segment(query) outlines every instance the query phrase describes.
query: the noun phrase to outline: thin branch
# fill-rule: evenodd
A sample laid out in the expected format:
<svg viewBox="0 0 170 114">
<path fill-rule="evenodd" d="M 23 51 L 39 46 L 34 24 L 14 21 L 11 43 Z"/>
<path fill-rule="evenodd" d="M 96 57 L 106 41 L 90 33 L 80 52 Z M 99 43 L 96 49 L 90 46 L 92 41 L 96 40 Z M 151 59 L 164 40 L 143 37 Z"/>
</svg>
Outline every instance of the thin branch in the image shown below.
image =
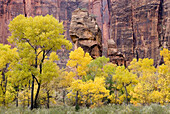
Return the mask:
<svg viewBox="0 0 170 114">
<path fill-rule="evenodd" d="M 45 56 L 47 56 L 47 54 L 53 49 L 51 48 L 46 52 Z M 53 47 L 54 47 L 54 46 L 53 45 Z"/>
<path fill-rule="evenodd" d="M 30 43 L 28 39 L 24 38 L 21 39 L 23 39 L 28 43 L 29 43 L 30 46 L 34 49 L 36 48 Z"/>
<path fill-rule="evenodd" d="M 126 84 L 126 86 L 128 86 L 133 82 L 128 83 L 130 84 Z"/>
<path fill-rule="evenodd" d="M 42 50 L 37 54 L 38 57 L 39 55 L 42 51 Z"/>
<path fill-rule="evenodd" d="M 43 51 L 43 57 L 39 66 L 40 66 L 40 75 L 42 72 L 42 65 L 44 61 L 46 54 L 45 56 L 45 51 Z"/>
<path fill-rule="evenodd" d="M 39 84 L 38 80 L 32 73 L 32 75 L 35 79 L 37 83 L 38 84 Z"/>
</svg>

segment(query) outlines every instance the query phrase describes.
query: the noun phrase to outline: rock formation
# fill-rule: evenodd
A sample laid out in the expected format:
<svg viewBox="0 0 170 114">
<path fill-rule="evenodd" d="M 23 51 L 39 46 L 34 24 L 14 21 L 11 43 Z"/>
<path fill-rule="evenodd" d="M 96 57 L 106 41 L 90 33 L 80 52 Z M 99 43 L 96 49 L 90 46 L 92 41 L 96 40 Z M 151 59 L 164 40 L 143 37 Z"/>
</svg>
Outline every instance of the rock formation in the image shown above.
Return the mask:
<svg viewBox="0 0 170 114">
<path fill-rule="evenodd" d="M 116 44 L 113 39 L 109 39 L 108 41 L 108 45 L 107 54 L 110 60 L 110 62 L 119 66 L 123 65 L 126 66 L 126 62 L 124 57 L 122 53 L 121 55 L 121 52 L 118 52 Z"/>
<path fill-rule="evenodd" d="M 11 20 L 16 16 L 20 14 L 24 14 L 26 16 L 30 16 L 52 14 L 56 18 L 63 22 L 64 26 L 66 30 L 65 34 L 67 38 L 71 39 L 69 36 L 69 32 L 72 13 L 75 9 L 79 8 L 86 8 L 90 14 L 96 15 L 96 20 L 100 29 L 102 33 L 103 55 L 107 55 L 107 39 L 113 39 L 117 45 L 118 51 L 123 54 L 128 64 L 134 57 L 139 58 L 143 58 L 147 57 L 155 60 L 156 65 L 160 59 L 159 52 L 162 47 L 170 48 L 170 0 L 0 0 L 0 43 L 7 43 L 7 37 L 9 36 L 8 25 Z"/>
<path fill-rule="evenodd" d="M 69 33 L 72 40 L 74 44 L 74 49 L 77 49 L 79 47 L 83 48 L 84 51 L 89 53 L 91 56 L 91 57 L 95 59 L 96 58 L 102 56 L 102 36 L 101 31 L 97 23 L 96 24 L 96 20 L 95 16 L 89 14 L 87 10 L 78 8 L 72 14 L 72 19 L 71 21 Z"/>
</svg>

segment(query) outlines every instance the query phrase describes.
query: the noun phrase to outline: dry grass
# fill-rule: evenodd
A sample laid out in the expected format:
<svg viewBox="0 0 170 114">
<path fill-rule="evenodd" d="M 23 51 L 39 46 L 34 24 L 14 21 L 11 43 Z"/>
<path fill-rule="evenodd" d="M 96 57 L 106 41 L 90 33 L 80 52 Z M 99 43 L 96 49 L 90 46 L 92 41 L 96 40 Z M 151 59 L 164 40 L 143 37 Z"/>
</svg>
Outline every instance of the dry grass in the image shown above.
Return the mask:
<svg viewBox="0 0 170 114">
<path fill-rule="evenodd" d="M 164 106 L 162 106 L 157 104 L 153 104 L 149 106 L 139 106 L 127 105 L 129 106 L 123 105 L 108 105 L 100 107 L 97 107 L 92 109 L 88 109 L 82 106 L 78 112 L 75 111 L 75 107 L 67 106 L 58 106 L 52 107 L 49 109 L 42 108 L 40 109 L 35 109 L 31 111 L 30 109 L 25 109 L 21 107 L 16 108 L 14 107 L 8 108 L 0 107 L 0 114 L 170 114 L 170 105 Z"/>
</svg>

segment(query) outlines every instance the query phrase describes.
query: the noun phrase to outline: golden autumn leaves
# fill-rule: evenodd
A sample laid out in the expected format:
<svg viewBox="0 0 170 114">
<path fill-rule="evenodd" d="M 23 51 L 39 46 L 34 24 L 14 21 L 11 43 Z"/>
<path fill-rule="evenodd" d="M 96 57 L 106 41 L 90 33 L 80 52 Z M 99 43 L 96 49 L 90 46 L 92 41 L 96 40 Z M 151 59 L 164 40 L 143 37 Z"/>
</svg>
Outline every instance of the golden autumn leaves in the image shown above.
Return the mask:
<svg viewBox="0 0 170 114">
<path fill-rule="evenodd" d="M 8 41 L 16 47 L 15 53 L 18 53 L 12 57 L 11 56 L 12 61 L 7 61 L 6 59 L 6 63 L 2 64 L 4 68 L 4 66 L 9 66 L 5 73 L 4 71 L 1 80 L 2 78 L 6 82 L 4 87 L 2 84 L 2 88 L 5 88 L 5 92 L 3 92 L 4 97 L 6 95 L 5 93 L 10 89 L 7 89 L 8 85 L 14 90 L 14 99 L 15 97 L 17 104 L 16 102 L 17 105 L 19 101 L 18 99 L 20 94 L 18 93 L 24 93 L 24 91 L 30 92 L 31 90 L 31 96 L 25 96 L 28 97 L 28 103 L 28 107 L 31 103 L 31 109 L 39 107 L 37 102 L 42 100 L 40 94 L 43 90 L 43 92 L 48 94 L 48 99 L 51 89 L 50 83 L 51 85 L 51 81 L 55 79 L 58 75 L 59 68 L 55 62 L 58 58 L 59 57 L 55 54 L 57 50 L 62 48 L 64 45 L 66 49 L 70 49 L 73 47 L 72 46 L 71 42 L 66 39 L 63 34 L 64 30 L 63 24 L 58 22 L 53 16 L 49 15 L 44 16 L 26 17 L 22 15 L 19 15 L 12 20 L 9 25 L 9 31 L 11 32 L 11 36 L 9 36 Z M 4 98 L 3 101 L 4 105 L 8 104 Z M 10 54 L 13 54 L 9 51 L 14 49 L 10 49 L 10 50 L 6 52 Z M 12 59 L 16 57 L 17 55 L 17 60 Z M 10 78 L 10 82 L 8 77 L 12 77 Z"/>
<path fill-rule="evenodd" d="M 82 105 L 89 105 L 92 107 L 96 106 L 100 106 L 109 99 L 111 100 L 110 103 L 122 104 L 123 102 L 135 104 L 135 105 L 155 103 L 168 104 L 170 95 L 169 94 L 170 72 L 168 62 L 170 59 L 168 59 L 170 53 L 167 49 L 163 49 L 160 54 L 162 55 L 166 55 L 164 58 L 165 64 L 161 65 L 156 68 L 153 65 L 153 60 L 148 58 L 136 60 L 135 58 L 127 68 L 123 66 L 116 66 L 108 62 L 107 58 L 103 57 L 100 57 L 95 60 L 91 60 L 91 58 L 87 53 L 86 55 L 80 47 L 74 51 L 70 53 L 70 59 L 67 65 L 73 68 L 74 66 L 74 70 L 67 74 L 71 77 L 76 77 L 72 80 L 71 84 L 69 79 L 69 84 L 67 89 L 69 92 L 67 96 L 75 102 L 76 91 L 80 91 L 79 98 L 79 103 Z M 78 70 L 79 66 L 83 67 L 84 70 Z M 85 63 L 84 59 L 88 60 Z M 80 78 L 75 78 L 78 76 Z M 72 76 L 69 75 L 72 74 Z"/>
<path fill-rule="evenodd" d="M 170 80 L 170 51 L 167 49 L 163 49 L 159 54 L 164 57 L 165 64 L 160 65 L 156 69 L 153 65 L 153 60 L 146 58 L 137 60 L 135 58 L 128 67 L 121 66 L 117 66 L 109 62 L 109 59 L 103 56 L 93 60 L 89 54 L 84 52 L 82 48 L 74 49 L 76 50 L 70 52 L 69 59 L 67 63 L 67 67 L 61 69 L 57 66 L 56 62 L 59 58 L 56 52 L 64 44 L 67 50 L 72 48 L 72 44 L 62 35 L 64 31 L 62 23 L 60 23 L 53 17 L 49 15 L 45 16 L 27 17 L 20 15 L 10 22 L 9 29 L 12 33 L 8 40 L 17 47 L 12 49 L 9 45 L 4 45 L 0 44 L 0 84 L 0 105 L 7 105 L 15 100 L 20 104 L 29 106 L 33 102 L 37 100 L 32 108 L 38 104 L 41 105 L 47 105 L 48 108 L 50 102 L 56 103 L 56 92 L 59 90 L 63 90 L 63 101 L 66 105 L 70 102 L 75 105 L 76 100 L 79 105 L 90 107 L 100 106 L 104 104 L 111 103 L 119 104 L 126 103 L 132 103 L 136 105 L 141 104 L 159 103 L 164 104 L 168 103 L 170 100 L 169 88 Z M 32 96 L 35 100 L 30 100 Z M 76 97 L 78 91 L 78 96 Z"/>
</svg>

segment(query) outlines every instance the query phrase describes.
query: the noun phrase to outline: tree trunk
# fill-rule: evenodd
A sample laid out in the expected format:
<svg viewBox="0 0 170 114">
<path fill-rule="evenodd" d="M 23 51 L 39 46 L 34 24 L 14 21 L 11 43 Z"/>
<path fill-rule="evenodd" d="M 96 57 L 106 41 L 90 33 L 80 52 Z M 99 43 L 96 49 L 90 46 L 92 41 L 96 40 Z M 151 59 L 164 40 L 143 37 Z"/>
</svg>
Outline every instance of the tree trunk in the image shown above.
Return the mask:
<svg viewBox="0 0 170 114">
<path fill-rule="evenodd" d="M 33 101 L 34 96 L 33 98 L 34 95 L 34 76 L 32 74 L 32 81 L 31 94 L 31 110 L 34 108 Z"/>
<path fill-rule="evenodd" d="M 2 71 L 2 84 L 1 82 L 2 87 L 3 99 L 2 103 L 5 107 L 6 102 L 5 104 L 6 101 L 5 100 L 6 93 L 7 81 L 7 76 L 6 78 L 5 73 L 7 66 L 6 64 L 6 69 L 5 67 Z"/>
<path fill-rule="evenodd" d="M 115 103 L 117 106 L 117 100 L 116 102 L 117 96 L 117 90 L 115 90 Z"/>
<path fill-rule="evenodd" d="M 38 104 L 37 103 L 39 92 L 40 92 L 41 80 L 38 82 L 37 78 L 35 78 L 38 84 L 38 88 L 36 93 L 34 105 L 34 108 L 38 108 Z M 43 51 L 43 57 L 39 66 L 40 70 L 41 71 L 39 71 L 41 75 L 42 73 L 42 65 L 44 61 L 45 57 L 45 51 Z M 52 48 L 46 53 L 47 54 L 48 54 Z M 37 61 L 36 63 L 36 69 L 37 67 Z"/>
<path fill-rule="evenodd" d="M 29 99 L 30 99 L 28 94 L 28 105 L 27 105 L 29 108 Z M 30 88 L 30 79 L 29 81 L 29 90 L 26 92 L 29 92 Z"/>
<path fill-rule="evenodd" d="M 23 108 L 25 108 L 25 91 L 24 93 L 24 97 L 23 104 Z"/>
<path fill-rule="evenodd" d="M 124 86 L 126 94 L 126 103 L 128 106 L 128 95 L 127 91 L 126 86 Z"/>
<path fill-rule="evenodd" d="M 34 104 L 34 108 L 38 108 L 38 106 L 37 101 L 40 89 L 40 83 L 38 83 L 38 87 L 35 98 Z"/>
<path fill-rule="evenodd" d="M 49 98 L 49 91 L 47 91 L 47 108 L 49 108 L 49 101 L 50 103 Z"/>
<path fill-rule="evenodd" d="M 63 102 L 65 106 L 65 90 L 63 90 Z"/>
<path fill-rule="evenodd" d="M 3 101 L 2 103 L 5 107 L 5 95 L 3 91 Z"/>
<path fill-rule="evenodd" d="M 35 77 L 33 73 L 32 75 L 32 81 L 31 94 L 31 111 L 34 107 L 34 81 Z M 38 64 L 37 59 L 37 49 L 35 49 L 35 56 L 36 54 L 35 63 L 35 68 L 37 68 L 37 62 Z"/>
<path fill-rule="evenodd" d="M 16 100 L 16 107 L 18 107 L 18 93 L 19 89 L 17 88 Z"/>
<path fill-rule="evenodd" d="M 79 110 L 78 99 L 78 92 L 77 90 L 76 96 L 75 109 L 77 112 Z"/>
</svg>

